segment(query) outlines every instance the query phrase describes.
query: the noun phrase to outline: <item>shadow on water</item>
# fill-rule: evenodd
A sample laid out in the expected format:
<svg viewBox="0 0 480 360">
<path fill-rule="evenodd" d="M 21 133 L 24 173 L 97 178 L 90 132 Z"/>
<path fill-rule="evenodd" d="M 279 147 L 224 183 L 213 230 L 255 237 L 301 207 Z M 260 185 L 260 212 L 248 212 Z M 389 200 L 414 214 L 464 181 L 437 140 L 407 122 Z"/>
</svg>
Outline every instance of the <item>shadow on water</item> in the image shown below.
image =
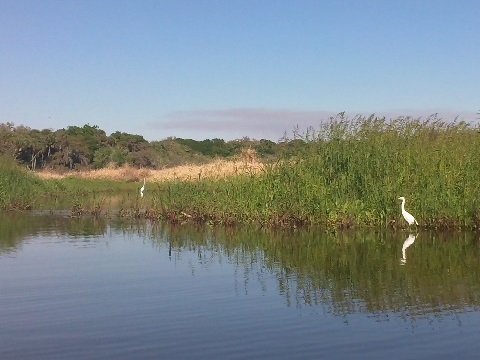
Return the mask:
<svg viewBox="0 0 480 360">
<path fill-rule="evenodd" d="M 169 249 L 169 258 L 180 261 L 185 253 L 195 253 L 197 262 L 193 267 L 206 267 L 212 263 L 228 263 L 235 267 L 235 287 L 237 292 L 246 293 L 252 284 L 259 284 L 262 292 L 267 292 L 266 279 L 275 278 L 276 292 L 283 297 L 287 306 L 302 308 L 309 306 L 320 307 L 329 313 L 340 316 L 359 313 L 366 313 L 382 321 L 387 319 L 389 313 L 413 322 L 417 319 L 440 319 L 445 316 L 454 316 L 459 312 L 477 310 L 480 303 L 480 274 L 477 270 L 479 265 L 480 245 L 477 232 L 438 233 L 431 231 L 413 235 L 403 231 L 392 232 L 360 231 L 329 233 L 321 229 L 269 231 L 253 227 L 229 228 L 188 225 L 178 226 L 142 221 L 85 217 L 75 218 L 41 213 L 35 215 L 17 214 L 1 214 L 0 252 L 13 252 L 18 250 L 25 239 L 45 234 L 78 238 L 96 238 L 112 232 L 137 235 L 156 246 Z"/>
</svg>

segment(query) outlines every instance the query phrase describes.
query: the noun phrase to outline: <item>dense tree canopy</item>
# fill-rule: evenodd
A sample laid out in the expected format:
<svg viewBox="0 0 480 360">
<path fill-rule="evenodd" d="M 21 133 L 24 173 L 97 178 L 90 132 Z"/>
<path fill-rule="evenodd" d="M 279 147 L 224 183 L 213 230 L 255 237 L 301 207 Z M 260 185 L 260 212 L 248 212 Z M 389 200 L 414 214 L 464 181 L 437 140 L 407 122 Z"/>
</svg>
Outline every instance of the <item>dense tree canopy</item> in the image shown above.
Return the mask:
<svg viewBox="0 0 480 360">
<path fill-rule="evenodd" d="M 117 131 L 107 136 L 104 130 L 95 125 L 69 126 L 63 129 L 55 130 L 47 129 L 39 130 L 7 122 L 0 124 L 0 153 L 14 159 L 21 164 L 33 170 L 46 168 L 57 170 L 66 170 L 98 168 L 128 164 L 137 167 L 162 168 L 188 163 L 200 163 L 208 161 L 214 158 L 234 158 L 240 156 L 245 149 L 250 149 L 262 160 L 274 159 L 284 153 L 290 153 L 304 143 L 302 140 L 284 141 L 277 143 L 266 139 L 254 140 L 247 137 L 230 141 L 216 138 L 199 141 L 191 139 L 175 138 L 171 137 L 160 141 L 149 142 L 141 136 Z"/>
</svg>

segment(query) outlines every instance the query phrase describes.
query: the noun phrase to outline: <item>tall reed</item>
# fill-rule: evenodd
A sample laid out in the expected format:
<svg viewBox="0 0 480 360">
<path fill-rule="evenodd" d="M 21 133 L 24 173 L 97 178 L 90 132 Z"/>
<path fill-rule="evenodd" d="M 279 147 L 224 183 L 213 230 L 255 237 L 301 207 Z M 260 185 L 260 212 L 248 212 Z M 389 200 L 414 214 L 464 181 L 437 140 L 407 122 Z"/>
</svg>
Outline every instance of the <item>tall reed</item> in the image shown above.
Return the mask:
<svg viewBox="0 0 480 360">
<path fill-rule="evenodd" d="M 389 121 L 384 118 L 358 116 L 351 120 L 341 114 L 326 122 L 317 130 L 304 134 L 305 146 L 303 152 L 294 158 L 286 159 L 272 166 L 267 166 L 262 175 L 246 175 L 216 180 L 207 180 L 191 182 L 175 181 L 164 184 L 158 196 L 163 208 L 191 213 L 214 220 L 258 221 L 264 224 L 323 224 L 343 227 L 356 226 L 404 226 L 406 222 L 401 218 L 399 196 L 406 196 L 406 208 L 414 214 L 423 227 L 477 227 L 480 223 L 480 178 L 478 174 L 480 167 L 480 129 L 464 122 L 446 122 L 434 116 L 425 119 L 399 118 Z"/>
</svg>

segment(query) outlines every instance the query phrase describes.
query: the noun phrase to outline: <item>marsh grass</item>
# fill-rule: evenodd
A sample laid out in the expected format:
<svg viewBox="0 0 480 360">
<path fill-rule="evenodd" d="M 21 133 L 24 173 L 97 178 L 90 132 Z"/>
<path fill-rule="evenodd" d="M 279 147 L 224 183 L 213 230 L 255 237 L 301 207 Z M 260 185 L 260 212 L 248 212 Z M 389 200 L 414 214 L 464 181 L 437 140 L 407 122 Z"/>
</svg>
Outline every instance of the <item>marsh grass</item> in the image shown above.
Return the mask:
<svg viewBox="0 0 480 360">
<path fill-rule="evenodd" d="M 399 196 L 406 196 L 406 207 L 417 219 L 422 227 L 439 228 L 477 228 L 480 223 L 479 197 L 480 193 L 480 129 L 463 122 L 448 123 L 433 116 L 425 120 L 406 118 L 400 118 L 390 121 L 372 116 L 347 119 L 341 114 L 322 125 L 318 131 L 313 130 L 303 135 L 307 144 L 303 153 L 293 159 L 286 159 L 264 169 L 260 175 L 242 175 L 234 177 L 193 182 L 176 181 L 164 183 L 158 195 L 161 203 L 173 213 L 187 213 L 195 219 L 217 222 L 258 222 L 263 225 L 285 225 L 322 224 L 335 227 L 370 226 L 393 227 L 403 227 L 407 224 L 401 219 Z"/>
<path fill-rule="evenodd" d="M 33 174 L 27 170 L 19 167 L 14 161 L 6 157 L 0 157 L 0 209 L 7 210 L 23 210 L 31 208 L 35 202 L 36 197 L 43 192 L 47 191 L 48 186 L 45 184 Z"/>
</svg>

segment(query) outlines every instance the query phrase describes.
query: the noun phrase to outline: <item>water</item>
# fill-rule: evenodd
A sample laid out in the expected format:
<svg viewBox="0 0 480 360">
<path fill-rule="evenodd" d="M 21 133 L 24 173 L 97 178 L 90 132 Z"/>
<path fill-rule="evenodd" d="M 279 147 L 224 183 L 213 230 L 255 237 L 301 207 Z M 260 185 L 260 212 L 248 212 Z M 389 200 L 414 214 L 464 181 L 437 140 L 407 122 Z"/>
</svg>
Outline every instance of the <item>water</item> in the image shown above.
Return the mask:
<svg viewBox="0 0 480 360">
<path fill-rule="evenodd" d="M 271 232 L 250 227 L 238 229 L 215 229 L 187 225 L 171 227 L 165 224 L 86 218 L 74 219 L 63 215 L 41 214 L 4 214 L 0 216 L 0 359 L 257 359 L 460 359 L 476 357 L 480 349 L 478 338 L 480 287 L 478 233 L 435 234 L 431 233 L 410 234 L 404 231 L 381 233 L 372 232 L 328 233 L 319 229 Z"/>
</svg>

